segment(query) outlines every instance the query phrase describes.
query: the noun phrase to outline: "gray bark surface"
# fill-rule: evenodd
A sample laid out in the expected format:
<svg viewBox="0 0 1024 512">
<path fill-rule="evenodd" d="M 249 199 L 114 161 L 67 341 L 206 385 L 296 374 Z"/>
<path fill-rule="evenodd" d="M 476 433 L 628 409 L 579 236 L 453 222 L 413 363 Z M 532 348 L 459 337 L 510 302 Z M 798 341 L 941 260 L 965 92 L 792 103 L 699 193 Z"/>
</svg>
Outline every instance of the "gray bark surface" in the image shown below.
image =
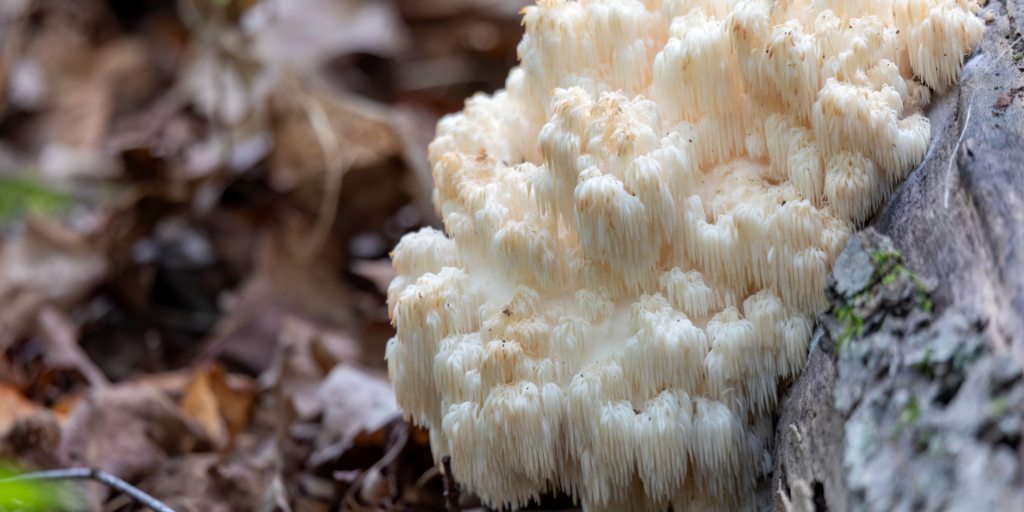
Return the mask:
<svg viewBox="0 0 1024 512">
<path fill-rule="evenodd" d="M 785 397 L 777 427 L 773 478 L 771 484 L 773 511 L 1024 510 L 1024 447 L 1021 442 L 1024 414 L 1024 132 L 1024 61 L 1013 58 L 1024 53 L 1019 22 L 1024 20 L 1024 1 L 987 4 L 998 15 L 988 26 L 983 43 L 966 65 L 958 89 L 934 98 L 929 113 L 933 138 L 928 154 L 866 230 L 854 236 L 835 266 L 829 289 L 830 310 L 821 315 L 805 371 Z"/>
<path fill-rule="evenodd" d="M 891 239 L 910 267 L 940 278 L 932 297 L 940 307 L 958 305 L 971 308 L 990 319 L 989 334 L 997 348 L 1013 348 L 1019 354 L 1024 353 L 1021 341 L 1024 336 L 1024 236 L 1024 78 L 1024 60 L 1013 59 L 1024 52 L 1019 24 L 1024 18 L 1024 2 L 989 3 L 984 10 L 993 9 L 998 15 L 988 27 L 981 47 L 965 65 L 958 89 L 934 99 L 929 115 L 933 141 L 924 162 L 893 195 L 873 226 Z"/>
</svg>

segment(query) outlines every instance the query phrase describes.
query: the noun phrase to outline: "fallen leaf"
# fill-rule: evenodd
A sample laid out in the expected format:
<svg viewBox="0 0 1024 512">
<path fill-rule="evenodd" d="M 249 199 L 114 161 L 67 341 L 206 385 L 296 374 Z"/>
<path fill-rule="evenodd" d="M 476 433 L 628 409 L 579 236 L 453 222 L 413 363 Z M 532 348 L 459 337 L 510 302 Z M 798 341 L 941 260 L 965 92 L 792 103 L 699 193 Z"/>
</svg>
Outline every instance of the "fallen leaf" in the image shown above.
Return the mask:
<svg viewBox="0 0 1024 512">
<path fill-rule="evenodd" d="M 19 390 L 8 384 L 0 382 L 0 437 L 6 436 L 18 420 L 28 416 L 41 409 L 42 407 L 28 400 Z"/>
<path fill-rule="evenodd" d="M 323 406 L 323 427 L 317 442 L 318 449 L 339 441 L 345 442 L 354 440 L 358 434 L 376 432 L 400 415 L 392 387 L 386 377 L 347 365 L 341 365 L 334 368 L 319 387 L 317 395 Z"/>
<path fill-rule="evenodd" d="M 39 331 L 46 344 L 46 349 L 44 356 L 47 366 L 51 368 L 63 368 L 79 370 L 93 388 L 101 388 L 109 385 L 109 381 L 103 373 L 88 356 L 78 343 L 78 335 L 77 328 L 64 313 L 50 306 L 44 306 L 38 316 Z"/>
<path fill-rule="evenodd" d="M 100 47 L 93 47 L 86 38 L 50 27 L 37 36 L 28 52 L 43 71 L 43 88 L 48 92 L 45 133 L 46 145 L 40 156 L 39 167 L 41 174 L 51 180 L 68 181 L 77 178 L 111 178 L 121 173 L 120 160 L 103 147 L 116 109 L 132 106 L 151 95 L 158 81 L 145 45 L 130 38 L 117 38 Z M 37 97 L 35 103 L 42 103 Z"/>
<path fill-rule="evenodd" d="M 338 271 L 344 260 L 336 239 L 331 238 L 312 259 L 303 253 L 308 244 L 310 229 L 309 222 L 293 216 L 258 241 L 253 271 L 226 306 L 227 313 L 215 328 L 208 341 L 210 355 L 221 358 L 254 373 L 266 373 L 277 356 L 280 343 L 296 346 L 287 358 L 297 358 L 313 363 L 307 368 L 301 366 L 290 369 L 293 376 L 305 375 L 317 368 L 316 358 L 339 360 L 361 358 L 360 350 L 348 343 L 348 329 L 353 323 L 350 291 Z M 314 372 L 305 378 L 314 384 L 305 386 L 308 396 L 315 393 L 315 386 L 324 375 L 327 370 Z M 316 333 L 323 333 L 315 356 L 310 350 Z M 299 398 L 313 409 L 300 407 L 301 411 L 310 412 L 317 408 L 306 398 Z M 285 385 L 290 395 L 293 384 Z"/>
<path fill-rule="evenodd" d="M 61 436 L 61 429 L 56 415 L 50 411 L 40 407 L 35 411 L 18 419 L 12 426 L 6 436 L 0 437 L 0 459 L 14 458 L 30 467 L 40 469 L 54 469 L 60 467 L 60 459 L 58 454 Z"/>
<path fill-rule="evenodd" d="M 271 285 L 264 279 L 254 276 L 243 283 L 237 292 L 230 295 L 230 302 L 224 305 L 225 315 L 212 330 L 207 341 L 207 356 L 229 362 L 233 367 L 244 368 L 247 372 L 257 374 L 265 372 L 273 361 L 283 313 L 283 309 L 273 292 Z"/>
<path fill-rule="evenodd" d="M 280 191 L 290 191 L 305 181 L 312 180 L 316 183 L 322 183 L 326 167 L 324 153 L 310 120 L 310 112 L 299 102 L 286 100 L 282 97 L 274 106 L 274 136 L 276 143 L 271 159 L 271 183 Z M 401 155 L 404 143 L 392 123 L 380 112 L 355 99 L 344 99 L 321 93 L 311 93 L 328 118 L 332 134 L 348 150 L 356 147 L 359 153 L 350 155 L 352 169 L 373 167 L 390 158 Z M 322 186 L 316 189 L 322 192 Z"/>
<path fill-rule="evenodd" d="M 191 374 L 185 370 L 174 371 L 139 375 L 128 379 L 126 383 L 149 386 L 158 389 L 173 400 L 180 402 L 180 400 L 191 381 Z"/>
<path fill-rule="evenodd" d="M 273 473 L 272 469 L 273 458 L 268 459 L 258 448 L 254 454 L 251 450 L 244 453 L 238 453 L 214 466 L 209 471 L 210 478 L 216 486 L 220 495 L 231 505 L 233 511 L 257 510 L 257 506 L 262 503 Z M 274 450 L 262 450 L 267 451 L 274 452 Z"/>
<path fill-rule="evenodd" d="M 235 436 L 245 429 L 249 422 L 250 412 L 256 393 L 255 385 L 247 380 L 236 379 L 234 385 L 228 382 L 224 368 L 217 364 L 201 366 L 195 370 L 181 400 L 180 406 L 184 415 L 194 420 L 201 425 L 216 448 L 222 450 L 230 447 Z"/>
<path fill-rule="evenodd" d="M 325 375 L 338 364 L 344 362 L 354 363 L 359 361 L 362 355 L 361 347 L 351 333 L 332 330 L 297 316 L 289 315 L 283 323 L 282 336 L 286 337 L 285 343 L 308 351 L 309 355 L 316 364 L 320 371 L 320 375 Z"/>
<path fill-rule="evenodd" d="M 307 71 L 333 57 L 349 53 L 368 53 L 383 56 L 394 55 L 406 45 L 405 28 L 396 9 L 390 2 L 366 2 L 347 0 L 264 0 L 245 13 L 241 21 L 242 28 L 253 40 L 253 50 L 260 60 L 271 67 L 285 67 Z"/>
<path fill-rule="evenodd" d="M 251 410 L 257 394 L 256 384 L 248 376 L 227 374 L 222 366 L 215 364 L 211 376 L 212 389 L 217 400 L 220 413 L 224 419 L 232 438 L 240 433 L 248 426 L 251 415 Z"/>
<path fill-rule="evenodd" d="M 151 474 L 169 457 L 188 453 L 210 446 L 205 433 L 191 424 L 170 399 L 154 387 L 135 384 L 122 384 L 90 392 L 76 404 L 67 419 L 61 444 L 62 459 L 67 466 L 94 466 L 130 482 L 136 482 Z"/>
<path fill-rule="evenodd" d="M 195 372 L 181 402 L 180 406 L 184 415 L 201 425 L 216 449 L 221 450 L 226 448 L 230 440 L 230 436 L 226 424 L 219 411 L 217 399 L 212 389 L 211 379 L 209 373 L 201 370 Z"/>
<path fill-rule="evenodd" d="M 314 229 L 310 223 L 299 216 L 289 217 L 263 239 L 256 256 L 256 277 L 267 281 L 272 290 L 273 295 L 288 311 L 335 328 L 347 327 L 353 323 L 350 292 L 338 269 L 344 265 L 344 256 L 336 239 L 330 237 L 315 254 L 308 254 L 309 242 Z"/>
<path fill-rule="evenodd" d="M 107 263 L 99 248 L 79 234 L 52 221 L 42 218 L 30 216 L 23 234 L 0 247 L 0 323 L 17 333 L 23 333 L 35 322 L 37 312 L 45 304 L 51 304 L 59 307 L 75 303 L 91 290 L 106 275 Z"/>
<path fill-rule="evenodd" d="M 324 374 L 313 356 L 309 324 L 296 317 L 287 315 L 282 320 L 279 342 L 279 357 L 283 358 L 279 384 L 282 395 L 288 398 L 299 419 L 308 420 L 321 413 L 323 407 L 316 390 L 323 379 Z"/>
<path fill-rule="evenodd" d="M 211 478 L 210 473 L 216 466 L 220 457 L 215 454 L 192 454 L 182 457 L 168 460 L 151 476 L 138 487 L 175 510 L 189 511 L 230 512 L 235 509 L 220 493 Z"/>
</svg>

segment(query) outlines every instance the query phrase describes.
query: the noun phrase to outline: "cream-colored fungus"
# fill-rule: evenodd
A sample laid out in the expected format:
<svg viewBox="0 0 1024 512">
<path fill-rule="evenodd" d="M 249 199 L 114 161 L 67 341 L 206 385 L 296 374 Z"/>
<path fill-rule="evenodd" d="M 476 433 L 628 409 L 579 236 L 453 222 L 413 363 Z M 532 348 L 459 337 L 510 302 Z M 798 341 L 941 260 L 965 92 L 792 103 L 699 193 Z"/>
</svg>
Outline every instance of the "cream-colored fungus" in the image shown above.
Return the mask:
<svg viewBox="0 0 1024 512">
<path fill-rule="evenodd" d="M 573 494 L 590 510 L 750 510 L 756 480 L 771 471 L 772 424 L 779 381 L 797 377 L 805 362 L 814 314 L 825 305 L 824 289 L 830 268 L 852 231 L 871 216 L 926 154 L 931 128 L 920 112 L 932 94 L 955 86 L 966 53 L 979 42 L 984 27 L 975 2 L 946 0 L 833 0 L 757 2 L 690 0 L 542 0 L 524 11 L 526 34 L 519 46 L 521 65 L 510 73 L 505 90 L 469 99 L 463 112 L 443 118 L 430 151 L 436 189 L 434 199 L 448 235 L 429 229 L 405 236 L 393 252 L 396 273 L 387 297 L 397 336 L 388 343 L 387 358 L 397 398 L 408 419 L 429 429 L 435 457 L 450 453 L 455 477 L 493 506 L 522 506 L 549 489 Z"/>
</svg>

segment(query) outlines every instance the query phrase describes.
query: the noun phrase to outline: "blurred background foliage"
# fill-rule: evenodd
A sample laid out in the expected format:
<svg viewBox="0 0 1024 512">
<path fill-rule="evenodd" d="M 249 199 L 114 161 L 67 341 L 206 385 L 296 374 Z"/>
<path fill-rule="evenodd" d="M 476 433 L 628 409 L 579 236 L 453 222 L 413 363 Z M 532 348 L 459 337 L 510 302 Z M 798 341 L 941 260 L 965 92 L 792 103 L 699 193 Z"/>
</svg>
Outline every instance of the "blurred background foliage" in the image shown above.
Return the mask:
<svg viewBox="0 0 1024 512">
<path fill-rule="evenodd" d="M 440 223 L 430 203 L 431 182 L 426 150 L 439 117 L 460 110 L 468 95 L 502 88 L 522 34 L 519 11 L 529 2 L 517 0 L 2 0 L 0 6 L 0 457 L 25 470 L 94 466 L 126 480 L 178 510 L 230 511 L 439 510 L 444 507 L 439 474 L 430 453 L 426 432 L 403 423 L 387 379 L 383 345 L 393 335 L 384 298 L 392 275 L 388 252 L 404 233 Z M 131 500 L 99 485 L 76 483 L 81 510 L 138 510 Z M 43 494 L 36 485 L 5 486 L 0 496 Z M 462 493 L 466 510 L 480 505 L 470 493 Z"/>
</svg>

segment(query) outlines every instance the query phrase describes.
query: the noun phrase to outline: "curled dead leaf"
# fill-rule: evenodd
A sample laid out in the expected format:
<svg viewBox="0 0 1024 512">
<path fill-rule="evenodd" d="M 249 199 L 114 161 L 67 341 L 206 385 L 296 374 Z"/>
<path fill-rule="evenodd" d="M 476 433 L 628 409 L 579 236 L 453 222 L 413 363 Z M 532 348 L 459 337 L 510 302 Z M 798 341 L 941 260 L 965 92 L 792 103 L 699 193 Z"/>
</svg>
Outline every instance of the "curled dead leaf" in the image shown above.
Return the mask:
<svg viewBox="0 0 1024 512">
<path fill-rule="evenodd" d="M 317 395 L 324 405 L 323 418 L 323 427 L 317 444 L 320 448 L 340 440 L 352 442 L 360 433 L 373 433 L 381 429 L 400 415 L 390 382 L 384 377 L 352 366 L 340 365 L 333 369 L 320 386 Z"/>
<path fill-rule="evenodd" d="M 228 380 L 223 367 L 218 364 L 202 365 L 195 370 L 180 402 L 182 413 L 202 426 L 214 446 L 221 451 L 230 447 L 235 436 L 245 429 L 249 422 L 251 408 L 255 398 L 256 390 L 253 384 L 238 377 L 233 385 Z"/>
</svg>

